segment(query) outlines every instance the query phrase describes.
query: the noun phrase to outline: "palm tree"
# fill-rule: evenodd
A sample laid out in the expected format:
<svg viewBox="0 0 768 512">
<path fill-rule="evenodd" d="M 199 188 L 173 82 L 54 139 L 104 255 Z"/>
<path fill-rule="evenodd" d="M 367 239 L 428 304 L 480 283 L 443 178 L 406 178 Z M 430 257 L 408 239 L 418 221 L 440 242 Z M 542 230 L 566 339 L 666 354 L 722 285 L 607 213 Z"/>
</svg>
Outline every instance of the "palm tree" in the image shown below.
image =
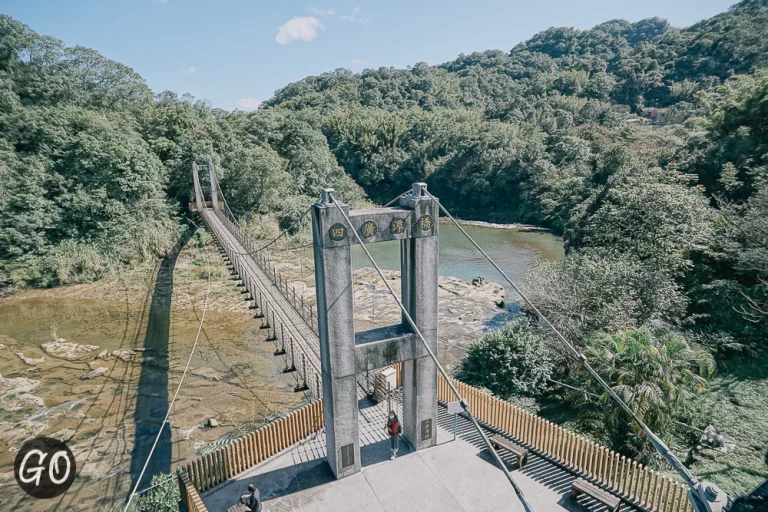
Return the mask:
<svg viewBox="0 0 768 512">
<path fill-rule="evenodd" d="M 604 335 L 587 341 L 587 357 L 617 394 L 655 433 L 663 438 L 669 436 L 678 420 L 690 419 L 694 411 L 692 398 L 705 389 L 716 368 L 713 356 L 708 352 L 690 344 L 679 334 L 669 329 L 643 327 L 636 330 L 630 330 L 611 335 Z M 641 430 L 613 400 L 606 391 L 599 396 L 604 427 L 614 449 L 629 455 L 648 454 L 652 451 Z"/>
</svg>

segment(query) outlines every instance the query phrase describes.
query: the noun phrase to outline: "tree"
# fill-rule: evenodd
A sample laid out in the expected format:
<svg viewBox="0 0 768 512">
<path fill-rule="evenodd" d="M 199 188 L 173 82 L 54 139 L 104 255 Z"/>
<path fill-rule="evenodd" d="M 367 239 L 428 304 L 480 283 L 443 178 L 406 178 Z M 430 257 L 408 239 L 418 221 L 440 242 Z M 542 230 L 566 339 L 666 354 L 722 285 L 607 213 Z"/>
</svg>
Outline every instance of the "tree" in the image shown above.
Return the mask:
<svg viewBox="0 0 768 512">
<path fill-rule="evenodd" d="M 270 146 L 264 147 L 244 148 L 236 152 L 227 159 L 227 166 L 230 170 L 221 182 L 221 186 L 228 200 L 228 204 L 237 213 L 242 212 L 267 213 L 281 208 L 281 201 L 286 194 L 290 183 L 290 177 L 286 171 L 287 163 Z"/>
<path fill-rule="evenodd" d="M 652 431 L 662 438 L 668 438 L 675 426 L 676 421 L 690 419 L 695 412 L 693 397 L 705 390 L 708 380 L 715 375 L 715 363 L 711 354 L 687 342 L 680 334 L 663 326 L 644 326 L 636 330 L 621 331 L 616 334 L 604 334 L 588 339 L 586 355 L 589 362 L 618 395 Z M 602 418 L 605 434 L 610 440 L 613 449 L 627 456 L 642 456 L 647 462 L 656 452 L 639 427 L 613 399 L 584 371 L 577 374 L 587 389 L 591 389 L 600 395 L 596 403 L 587 395 L 587 401 L 594 407 L 588 414 L 597 414 Z"/>
<path fill-rule="evenodd" d="M 628 328 L 638 327 L 647 322 L 654 320 L 678 324 L 685 315 L 687 300 L 682 289 L 669 274 L 651 264 L 626 256 L 619 256 L 590 251 L 571 253 L 562 261 L 541 262 L 529 275 L 525 282 L 525 289 L 530 300 L 577 346 L 583 346 L 587 338 L 600 331 L 613 332 Z M 561 360 L 567 360 L 567 355 L 561 352 Z"/>
<path fill-rule="evenodd" d="M 496 395 L 504 399 L 514 396 L 533 396 L 538 394 L 544 389 L 553 370 L 553 365 L 543 339 L 536 333 L 535 328 L 527 318 L 521 317 L 486 335 L 480 340 L 472 344 L 462 362 L 457 377 L 464 382 L 489 389 Z"/>
</svg>

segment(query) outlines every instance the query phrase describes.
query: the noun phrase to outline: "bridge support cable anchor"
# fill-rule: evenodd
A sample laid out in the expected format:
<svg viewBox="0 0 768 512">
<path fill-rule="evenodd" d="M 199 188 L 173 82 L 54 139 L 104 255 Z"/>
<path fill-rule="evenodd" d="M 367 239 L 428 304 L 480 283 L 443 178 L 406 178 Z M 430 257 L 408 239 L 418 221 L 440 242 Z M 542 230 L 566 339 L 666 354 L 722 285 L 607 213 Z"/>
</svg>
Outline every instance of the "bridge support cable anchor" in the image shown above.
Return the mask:
<svg viewBox="0 0 768 512">
<path fill-rule="evenodd" d="M 302 380 L 302 384 L 298 386 L 298 379 L 297 381 L 297 385 L 294 389 L 294 392 L 301 392 L 305 391 L 309 389 L 306 382 L 306 361 L 304 356 L 302 353 L 302 376 L 301 374 Z"/>
<path fill-rule="evenodd" d="M 290 348 L 290 358 L 291 364 L 290 369 L 287 365 L 287 357 L 286 360 L 286 366 L 283 370 L 283 373 L 289 373 L 297 371 L 295 366 L 294 351 L 293 340 L 292 336 L 289 340 Z"/>
<path fill-rule="evenodd" d="M 263 307 L 262 307 L 264 303 L 263 300 L 262 293 L 263 292 L 259 291 L 259 300 L 257 303 L 254 299 L 254 304 L 255 308 L 259 310 L 254 316 L 255 319 L 263 318 Z"/>
<path fill-rule="evenodd" d="M 426 194 L 437 202 L 440 209 L 485 258 L 510 285 L 567 348 L 574 358 L 581 362 L 591 375 L 606 391 L 612 398 L 633 420 L 643 431 L 653 446 L 685 481 L 689 488 L 688 497 L 696 512 L 719 512 L 725 510 L 730 499 L 726 493 L 710 482 L 699 482 L 673 453 L 668 447 L 637 415 L 616 393 L 589 364 L 585 355 L 578 351 L 536 306 L 464 229 L 439 201 L 429 191 L 425 190 Z"/>
<path fill-rule="evenodd" d="M 506 465 L 500 457 L 477 421 L 470 411 L 468 406 L 452 382 L 412 318 L 374 260 L 349 218 L 330 192 L 328 192 L 329 198 L 337 208 L 346 221 L 349 230 L 355 237 L 371 263 L 374 267 L 390 293 L 395 300 L 406 319 L 437 367 L 451 391 L 463 405 L 466 415 L 471 421 L 476 431 L 502 471 L 511 485 L 526 512 L 536 512 L 525 497 L 522 491 L 513 478 Z"/>
</svg>

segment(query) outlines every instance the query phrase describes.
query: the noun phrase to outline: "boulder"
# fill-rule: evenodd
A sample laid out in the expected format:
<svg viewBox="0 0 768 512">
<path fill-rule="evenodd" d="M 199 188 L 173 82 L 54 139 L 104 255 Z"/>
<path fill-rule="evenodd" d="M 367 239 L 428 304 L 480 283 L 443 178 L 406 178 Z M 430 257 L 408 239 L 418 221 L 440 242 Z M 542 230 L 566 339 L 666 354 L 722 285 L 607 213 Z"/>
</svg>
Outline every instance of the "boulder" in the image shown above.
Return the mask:
<svg viewBox="0 0 768 512">
<path fill-rule="evenodd" d="M 62 338 L 55 339 L 57 340 L 41 344 L 42 349 L 50 356 L 71 361 L 81 360 L 89 357 L 90 352 L 97 350 L 100 347 L 92 345 L 82 345 L 77 343 L 69 342 Z"/>
<path fill-rule="evenodd" d="M 217 420 L 213 418 L 210 418 L 208 421 L 208 425 L 210 428 L 214 428 L 219 426 L 219 424 Z"/>
<path fill-rule="evenodd" d="M 109 358 L 109 353 L 107 349 L 103 349 L 96 357 L 96 359 L 106 359 L 108 356 Z"/>
<path fill-rule="evenodd" d="M 484 277 L 480 276 L 473 278 L 472 283 L 472 285 L 477 287 L 485 285 L 487 281 Z"/>
<path fill-rule="evenodd" d="M 20 410 L 43 407 L 44 405 L 43 399 L 31 394 L 40 384 L 40 380 L 32 380 L 24 377 L 10 378 L 4 378 L 0 373 L 0 397 L 3 403 L 3 409 L 10 412 Z"/>
<path fill-rule="evenodd" d="M 109 369 L 108 367 L 99 367 L 89 372 L 82 376 L 81 375 L 81 380 L 87 380 L 94 379 L 100 377 L 105 376 Z"/>
<path fill-rule="evenodd" d="M 124 349 L 117 349 L 112 352 L 111 355 L 118 359 L 123 360 L 121 361 L 127 362 L 131 360 L 136 353 L 132 350 Z"/>
<path fill-rule="evenodd" d="M 17 356 L 25 363 L 29 365 L 34 365 L 43 364 L 45 361 L 44 357 L 38 358 L 31 358 L 25 357 L 23 353 L 16 353 Z"/>
</svg>

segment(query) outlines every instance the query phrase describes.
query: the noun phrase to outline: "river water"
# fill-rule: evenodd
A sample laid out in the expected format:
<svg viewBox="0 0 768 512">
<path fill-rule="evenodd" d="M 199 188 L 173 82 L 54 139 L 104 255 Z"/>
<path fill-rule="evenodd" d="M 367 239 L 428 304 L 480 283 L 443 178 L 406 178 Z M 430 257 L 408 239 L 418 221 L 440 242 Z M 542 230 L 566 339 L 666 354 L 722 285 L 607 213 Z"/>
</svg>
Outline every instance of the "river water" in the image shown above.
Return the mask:
<svg viewBox="0 0 768 512">
<path fill-rule="evenodd" d="M 534 265 L 543 260 L 557 260 L 563 258 L 562 239 L 544 231 L 536 230 L 512 229 L 473 225 L 463 225 L 464 229 L 488 254 L 513 281 L 520 284 Z M 509 290 L 509 286 L 483 256 L 454 225 L 441 223 L 439 229 L 439 276 L 454 276 L 466 280 L 481 276 L 504 285 Z M 400 252 L 398 240 L 367 245 L 372 256 L 383 269 L 400 270 Z M 352 250 L 353 268 L 370 267 L 370 263 L 361 247 L 355 245 Z"/>
</svg>

